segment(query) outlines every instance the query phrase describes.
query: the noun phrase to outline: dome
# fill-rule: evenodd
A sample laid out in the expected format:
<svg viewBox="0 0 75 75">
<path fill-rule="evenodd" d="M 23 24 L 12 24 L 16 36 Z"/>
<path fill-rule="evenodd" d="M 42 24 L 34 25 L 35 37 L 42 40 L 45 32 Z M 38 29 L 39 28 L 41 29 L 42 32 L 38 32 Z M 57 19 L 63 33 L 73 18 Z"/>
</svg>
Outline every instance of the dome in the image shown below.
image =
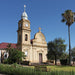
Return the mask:
<svg viewBox="0 0 75 75">
<path fill-rule="evenodd" d="M 45 37 L 43 33 L 41 32 L 39 32 L 35 34 L 34 39 L 35 39 L 39 42 L 44 42 L 45 41 Z"/>
<path fill-rule="evenodd" d="M 33 45 L 36 45 L 47 46 L 47 42 L 46 42 L 44 34 L 41 32 L 41 28 L 39 26 L 39 32 L 36 33 L 33 40 Z"/>
<path fill-rule="evenodd" d="M 24 19 L 28 20 L 28 17 L 26 11 L 25 13 L 25 9 L 26 5 L 24 5 L 24 11 L 21 16 L 22 19 Z"/>
<path fill-rule="evenodd" d="M 22 14 L 21 18 L 24 19 L 28 20 L 28 17 L 26 12 L 24 11 Z"/>
</svg>

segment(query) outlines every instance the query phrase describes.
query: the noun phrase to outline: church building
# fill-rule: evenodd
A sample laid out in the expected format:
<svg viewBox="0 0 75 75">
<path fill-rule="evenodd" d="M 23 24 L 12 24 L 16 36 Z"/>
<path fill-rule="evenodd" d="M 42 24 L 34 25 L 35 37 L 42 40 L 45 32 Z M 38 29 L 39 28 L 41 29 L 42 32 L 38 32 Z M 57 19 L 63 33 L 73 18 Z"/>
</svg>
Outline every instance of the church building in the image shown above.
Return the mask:
<svg viewBox="0 0 75 75">
<path fill-rule="evenodd" d="M 19 20 L 18 24 L 18 28 L 17 32 L 18 36 L 16 37 L 18 37 L 17 42 L 17 44 L 12 44 L 11 42 L 11 46 L 14 48 L 17 48 L 23 52 L 25 53 L 26 57 L 26 58 L 22 60 L 24 61 L 30 61 L 30 63 L 40 63 L 48 61 L 47 60 L 47 43 L 44 35 L 41 31 L 41 28 L 39 28 L 39 32 L 38 32 L 35 34 L 33 39 L 31 40 L 30 38 L 31 34 L 30 21 L 28 20 L 28 16 L 24 8 L 24 11 L 21 16 L 21 20 Z M 3 57 L 5 57 L 3 58 L 8 57 L 8 55 L 5 50 L 7 47 L 7 45 L 10 43 L 0 43 L 0 60 L 1 62 L 1 58 Z M 24 7 L 25 9 L 25 6 Z"/>
</svg>

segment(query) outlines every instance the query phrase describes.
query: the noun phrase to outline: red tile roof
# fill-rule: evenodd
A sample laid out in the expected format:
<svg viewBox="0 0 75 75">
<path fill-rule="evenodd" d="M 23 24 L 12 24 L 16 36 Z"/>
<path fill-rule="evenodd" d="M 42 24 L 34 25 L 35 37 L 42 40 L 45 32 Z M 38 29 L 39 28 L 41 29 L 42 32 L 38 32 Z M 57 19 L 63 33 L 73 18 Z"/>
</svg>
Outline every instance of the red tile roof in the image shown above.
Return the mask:
<svg viewBox="0 0 75 75">
<path fill-rule="evenodd" d="M 3 42 L 1 43 L 0 44 L 0 49 L 6 49 L 8 45 L 9 44 L 11 44 L 12 49 L 13 48 L 17 48 L 16 44 L 17 45 L 18 44 L 10 43 Z M 33 39 L 31 39 L 31 44 L 33 44 Z"/>
<path fill-rule="evenodd" d="M 18 48 L 15 46 L 17 45 L 13 43 L 8 43 L 2 42 L 4 43 L 0 43 L 0 49 L 6 49 L 8 45 L 9 44 L 11 44 L 12 49 L 13 48 Z"/>
</svg>

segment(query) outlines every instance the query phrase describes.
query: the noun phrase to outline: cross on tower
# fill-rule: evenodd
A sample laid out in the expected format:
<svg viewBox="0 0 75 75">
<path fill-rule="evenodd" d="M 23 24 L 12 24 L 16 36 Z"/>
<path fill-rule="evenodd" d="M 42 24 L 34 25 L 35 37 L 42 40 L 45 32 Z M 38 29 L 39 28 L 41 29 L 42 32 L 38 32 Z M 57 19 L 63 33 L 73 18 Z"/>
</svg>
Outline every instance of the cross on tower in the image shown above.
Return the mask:
<svg viewBox="0 0 75 75">
<path fill-rule="evenodd" d="M 24 5 L 24 13 L 25 11 L 26 5 Z"/>
<path fill-rule="evenodd" d="M 41 28 L 39 26 L 39 32 L 41 32 Z"/>
</svg>

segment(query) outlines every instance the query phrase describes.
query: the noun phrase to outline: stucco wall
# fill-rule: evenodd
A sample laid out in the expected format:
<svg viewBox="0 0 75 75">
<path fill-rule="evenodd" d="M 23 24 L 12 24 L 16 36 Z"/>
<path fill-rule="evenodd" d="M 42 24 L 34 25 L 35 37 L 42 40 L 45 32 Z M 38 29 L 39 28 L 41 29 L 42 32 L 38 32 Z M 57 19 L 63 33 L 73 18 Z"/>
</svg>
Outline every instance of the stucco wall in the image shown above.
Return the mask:
<svg viewBox="0 0 75 75">
<path fill-rule="evenodd" d="M 22 46 L 22 52 L 26 53 L 24 52 L 27 51 L 28 53 L 25 60 L 24 58 L 23 61 L 30 61 L 32 63 L 39 63 L 39 53 L 42 53 L 42 62 L 46 62 L 47 60 L 47 55 L 46 57 L 47 53 L 47 48 L 45 47 L 41 47 L 31 46 L 33 45 L 28 46 L 24 45 L 26 46 Z"/>
<path fill-rule="evenodd" d="M 32 63 L 39 63 L 39 53 L 43 54 L 42 55 L 42 62 L 46 62 L 47 60 L 47 56 L 46 58 L 47 52 L 47 48 L 39 47 L 33 47 L 32 50 Z"/>
</svg>

